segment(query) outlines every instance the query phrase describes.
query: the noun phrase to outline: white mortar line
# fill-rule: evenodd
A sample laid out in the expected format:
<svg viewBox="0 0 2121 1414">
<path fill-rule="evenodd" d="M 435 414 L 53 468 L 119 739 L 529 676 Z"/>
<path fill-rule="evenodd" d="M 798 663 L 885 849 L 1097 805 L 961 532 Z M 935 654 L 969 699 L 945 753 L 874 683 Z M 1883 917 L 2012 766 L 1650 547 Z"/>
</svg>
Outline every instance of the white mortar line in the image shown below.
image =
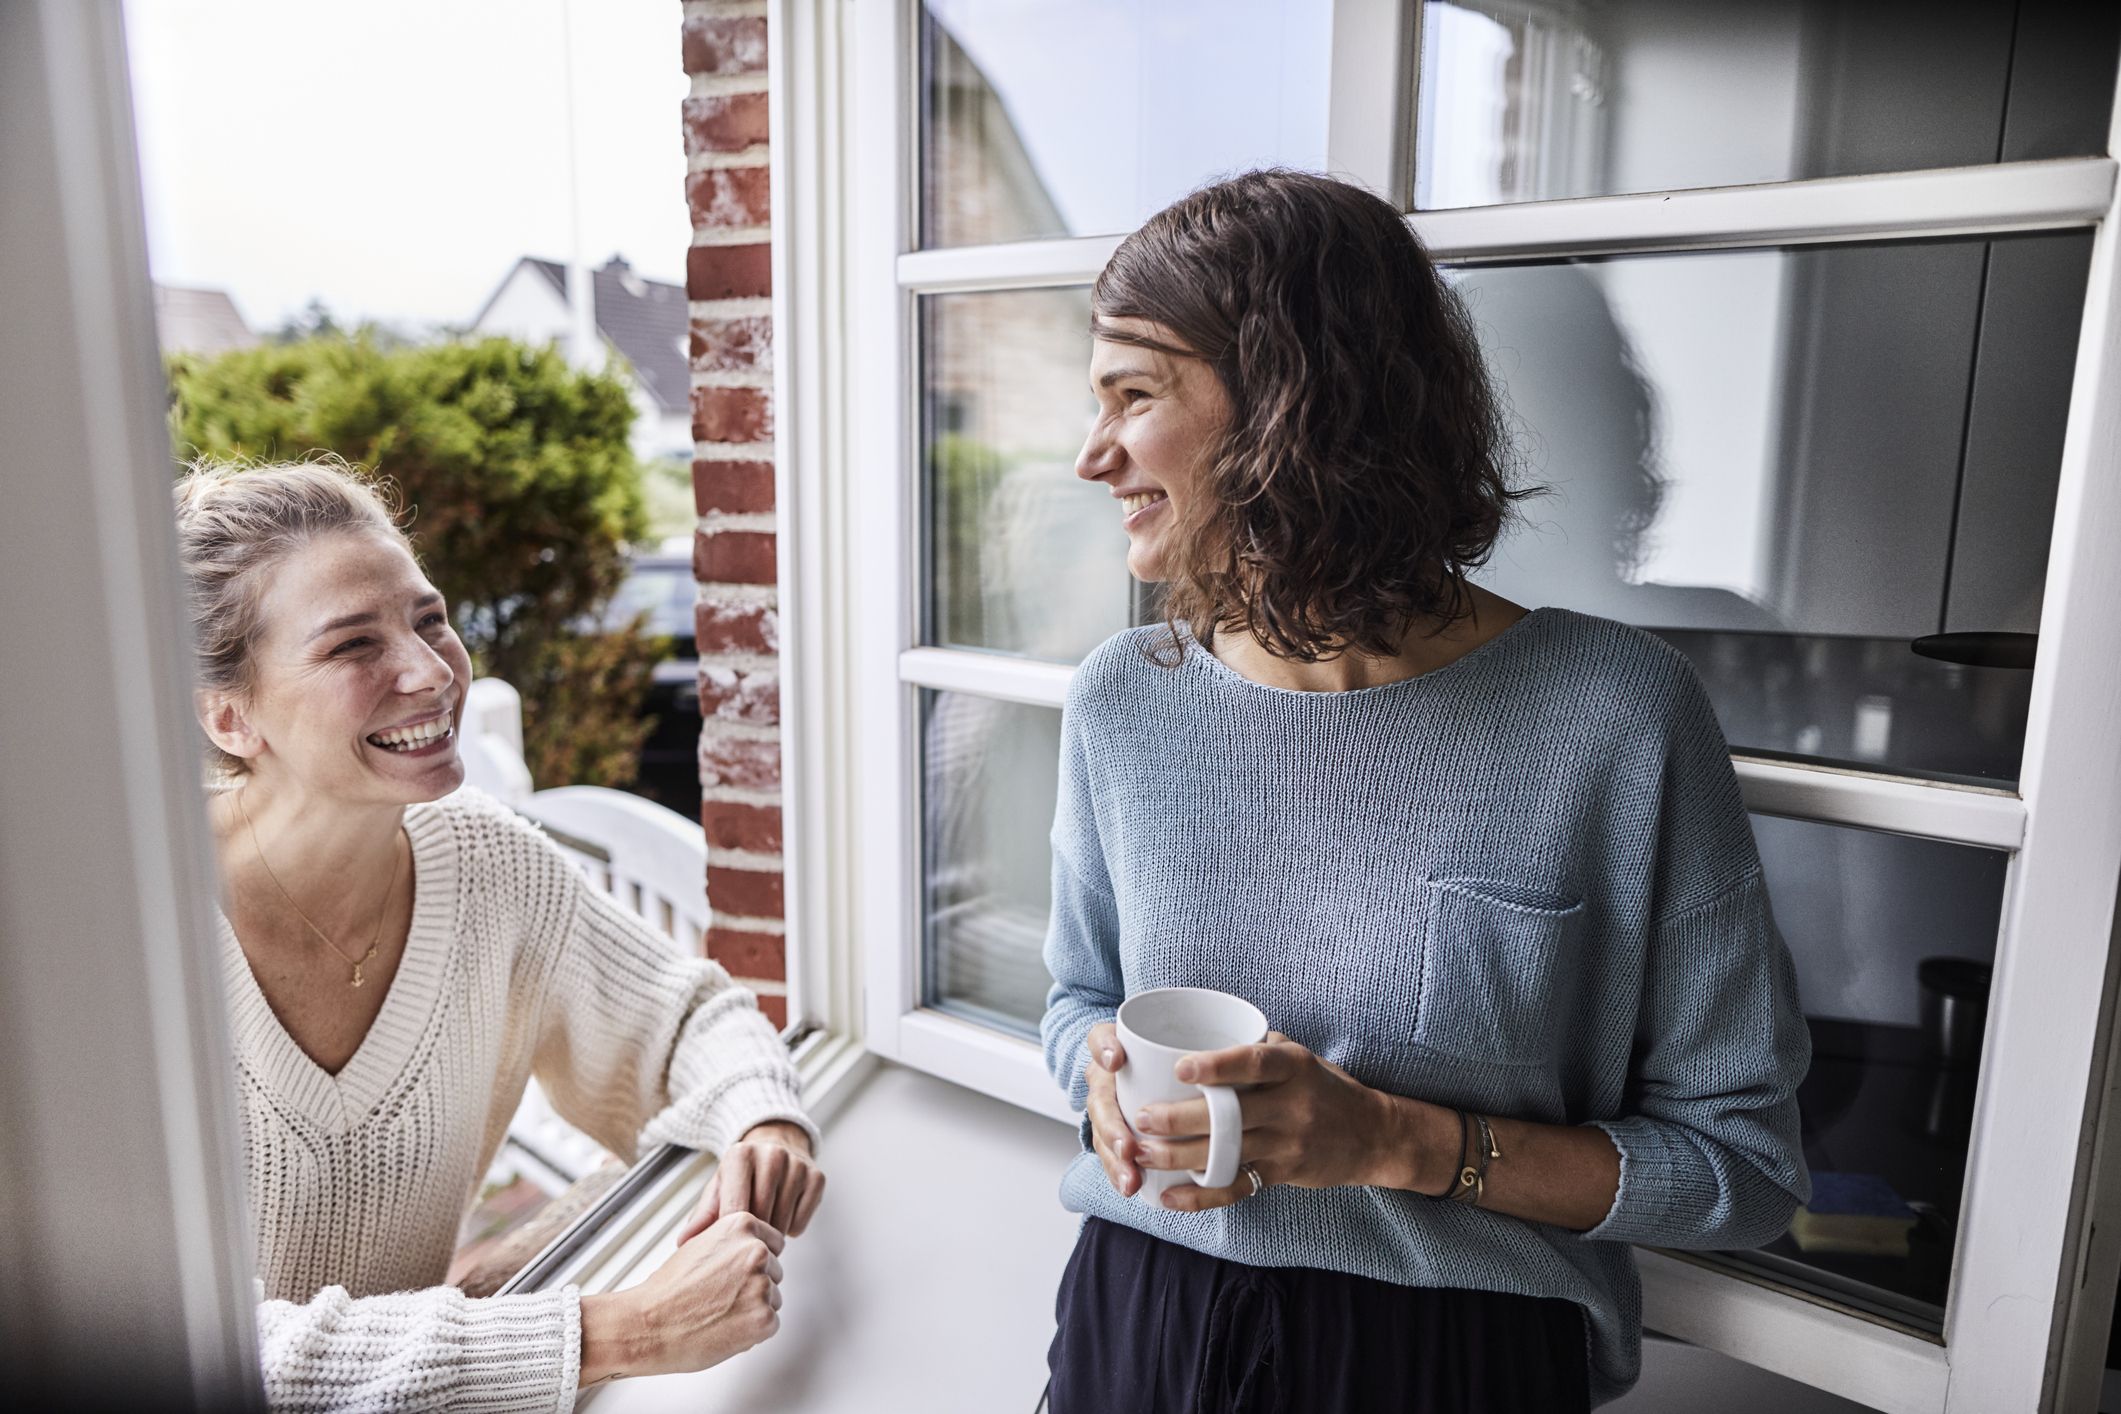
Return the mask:
<svg viewBox="0 0 2121 1414">
<path fill-rule="evenodd" d="M 710 909 L 715 925 L 733 930 L 778 936 L 785 936 L 785 920 L 779 919 L 748 917 Z"/>
<path fill-rule="evenodd" d="M 778 742 L 780 735 L 779 726 L 766 726 L 714 718 L 705 718 L 702 724 L 702 741 L 711 736 L 726 740 Z"/>
<path fill-rule="evenodd" d="M 737 513 L 711 512 L 697 520 L 696 528 L 700 534 L 714 534 L 726 531 L 736 531 L 756 533 L 774 533 L 778 527 L 775 513 Z"/>
<path fill-rule="evenodd" d="M 685 0 L 683 7 L 683 18 L 688 20 L 696 18 L 767 17 L 768 11 L 766 0 Z"/>
<path fill-rule="evenodd" d="M 695 442 L 693 455 L 695 460 L 714 462 L 749 462 L 754 461 L 770 463 L 774 460 L 775 445 L 770 442 L 738 443 L 710 442 Z"/>
<path fill-rule="evenodd" d="M 697 247 L 718 247 L 768 243 L 770 239 L 770 226 L 728 226 L 708 224 L 693 226 L 691 244 Z"/>
<path fill-rule="evenodd" d="M 691 86 L 689 97 L 714 97 L 767 92 L 768 76 L 762 71 L 755 73 L 718 74 L 695 74 L 690 76 Z"/>
<path fill-rule="evenodd" d="M 708 851 L 708 864 L 713 867 L 734 869 L 757 872 L 784 872 L 783 855 L 771 853 L 710 847 Z"/>
<path fill-rule="evenodd" d="M 772 302 L 770 296 L 738 297 L 709 300 L 693 300 L 688 302 L 688 318 L 721 319 L 736 317 L 772 316 Z"/>
<path fill-rule="evenodd" d="M 771 370 L 762 371 L 707 370 L 693 369 L 692 374 L 692 386 L 698 388 L 750 388 L 768 390 L 773 386 L 773 376 Z"/>
<path fill-rule="evenodd" d="M 779 808 L 783 803 L 782 793 L 778 790 L 761 790 L 739 787 L 717 786 L 703 786 L 703 801 L 773 808 Z"/>
<path fill-rule="evenodd" d="M 757 143 L 736 151 L 711 150 L 688 155 L 687 172 L 692 172 L 727 168 L 762 167 L 768 163 L 769 147 L 764 143 Z"/>
<path fill-rule="evenodd" d="M 710 604 L 716 607 L 776 607 L 777 585 L 722 583 L 710 581 L 700 584 L 701 591 L 696 597 L 696 603 Z"/>
<path fill-rule="evenodd" d="M 702 674 L 710 669 L 721 670 L 740 676 L 754 676 L 761 673 L 778 673 L 780 665 L 780 655 L 774 654 L 725 652 L 704 654 L 698 661 Z"/>
</svg>

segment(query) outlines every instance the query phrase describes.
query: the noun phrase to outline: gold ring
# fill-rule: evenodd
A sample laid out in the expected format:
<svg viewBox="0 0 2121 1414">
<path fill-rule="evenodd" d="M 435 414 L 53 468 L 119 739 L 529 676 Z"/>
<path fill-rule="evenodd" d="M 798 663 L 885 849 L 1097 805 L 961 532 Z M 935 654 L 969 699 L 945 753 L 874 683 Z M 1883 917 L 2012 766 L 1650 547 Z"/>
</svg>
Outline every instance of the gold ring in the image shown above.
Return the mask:
<svg viewBox="0 0 2121 1414">
<path fill-rule="evenodd" d="M 1248 1197 L 1256 1196 L 1264 1190 L 1265 1185 L 1261 1176 L 1254 1165 L 1247 1163 L 1242 1166 L 1242 1171 L 1250 1180 L 1251 1188 Z"/>
</svg>

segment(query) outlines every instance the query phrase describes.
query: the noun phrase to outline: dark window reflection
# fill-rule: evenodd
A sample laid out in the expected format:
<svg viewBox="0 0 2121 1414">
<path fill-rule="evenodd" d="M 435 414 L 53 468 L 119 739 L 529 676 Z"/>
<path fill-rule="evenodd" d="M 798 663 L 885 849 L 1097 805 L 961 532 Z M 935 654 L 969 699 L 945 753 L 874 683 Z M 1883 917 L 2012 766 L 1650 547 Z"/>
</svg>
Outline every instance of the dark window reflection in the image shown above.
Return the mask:
<svg viewBox="0 0 2121 1414">
<path fill-rule="evenodd" d="M 1923 636 L 1974 631 L 2036 636 L 2089 251 L 2088 234 L 2064 233 L 1982 241 L 1909 242 L 1479 267 L 1453 273 L 1515 420 L 1525 476 L 1554 493 L 1531 501 L 1480 577 L 1509 598 L 1605 615 L 1660 632 L 1690 657 L 1710 689 L 1734 749 L 1949 778 L 2013 782 L 2022 750 L 2029 674 L 1919 658 L 1909 645 Z"/>
<path fill-rule="evenodd" d="M 1686 654 L 1714 700 L 1724 731 L 1736 749 L 1864 769 L 1893 768 L 1939 778 L 1991 783 L 2017 778 L 2029 702 L 2031 673 L 1999 668 L 1969 667 L 1917 656 L 1903 639 L 1656 629 L 1658 635 Z"/>
<path fill-rule="evenodd" d="M 1814 1062 L 1800 1092 L 1804 1147 L 1818 1193 L 1787 1234 L 1760 1251 L 1725 1258 L 1923 1330 L 1940 1331 L 1956 1237 L 1991 965 L 2001 912 L 2008 859 L 1993 851 L 1841 827 L 1755 816 L 1754 825 L 1779 927 L 1791 948 L 1814 1045 Z"/>
</svg>

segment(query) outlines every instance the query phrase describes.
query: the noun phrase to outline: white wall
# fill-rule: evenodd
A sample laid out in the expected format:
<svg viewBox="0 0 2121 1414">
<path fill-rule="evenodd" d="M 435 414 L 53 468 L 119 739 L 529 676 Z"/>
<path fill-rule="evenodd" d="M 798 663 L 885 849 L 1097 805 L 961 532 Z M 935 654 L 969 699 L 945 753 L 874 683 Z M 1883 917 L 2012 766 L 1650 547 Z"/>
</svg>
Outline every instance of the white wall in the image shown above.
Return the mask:
<svg viewBox="0 0 2121 1414">
<path fill-rule="evenodd" d="M 534 345 L 565 342 L 570 330 L 567 302 L 544 276 L 528 264 L 519 263 L 506 279 L 473 328 L 474 333 L 509 337 Z"/>
</svg>

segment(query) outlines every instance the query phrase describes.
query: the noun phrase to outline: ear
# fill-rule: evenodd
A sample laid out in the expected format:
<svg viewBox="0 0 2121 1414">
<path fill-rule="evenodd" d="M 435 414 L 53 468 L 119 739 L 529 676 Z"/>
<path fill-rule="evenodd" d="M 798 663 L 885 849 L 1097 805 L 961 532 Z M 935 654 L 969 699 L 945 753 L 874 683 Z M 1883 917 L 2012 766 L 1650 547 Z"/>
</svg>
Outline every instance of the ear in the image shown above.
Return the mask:
<svg viewBox="0 0 2121 1414">
<path fill-rule="evenodd" d="M 196 700 L 196 711 L 200 724 L 211 742 L 223 752 L 244 760 L 253 760 L 264 753 L 265 741 L 252 726 L 245 703 L 234 694 L 200 692 Z"/>
</svg>

